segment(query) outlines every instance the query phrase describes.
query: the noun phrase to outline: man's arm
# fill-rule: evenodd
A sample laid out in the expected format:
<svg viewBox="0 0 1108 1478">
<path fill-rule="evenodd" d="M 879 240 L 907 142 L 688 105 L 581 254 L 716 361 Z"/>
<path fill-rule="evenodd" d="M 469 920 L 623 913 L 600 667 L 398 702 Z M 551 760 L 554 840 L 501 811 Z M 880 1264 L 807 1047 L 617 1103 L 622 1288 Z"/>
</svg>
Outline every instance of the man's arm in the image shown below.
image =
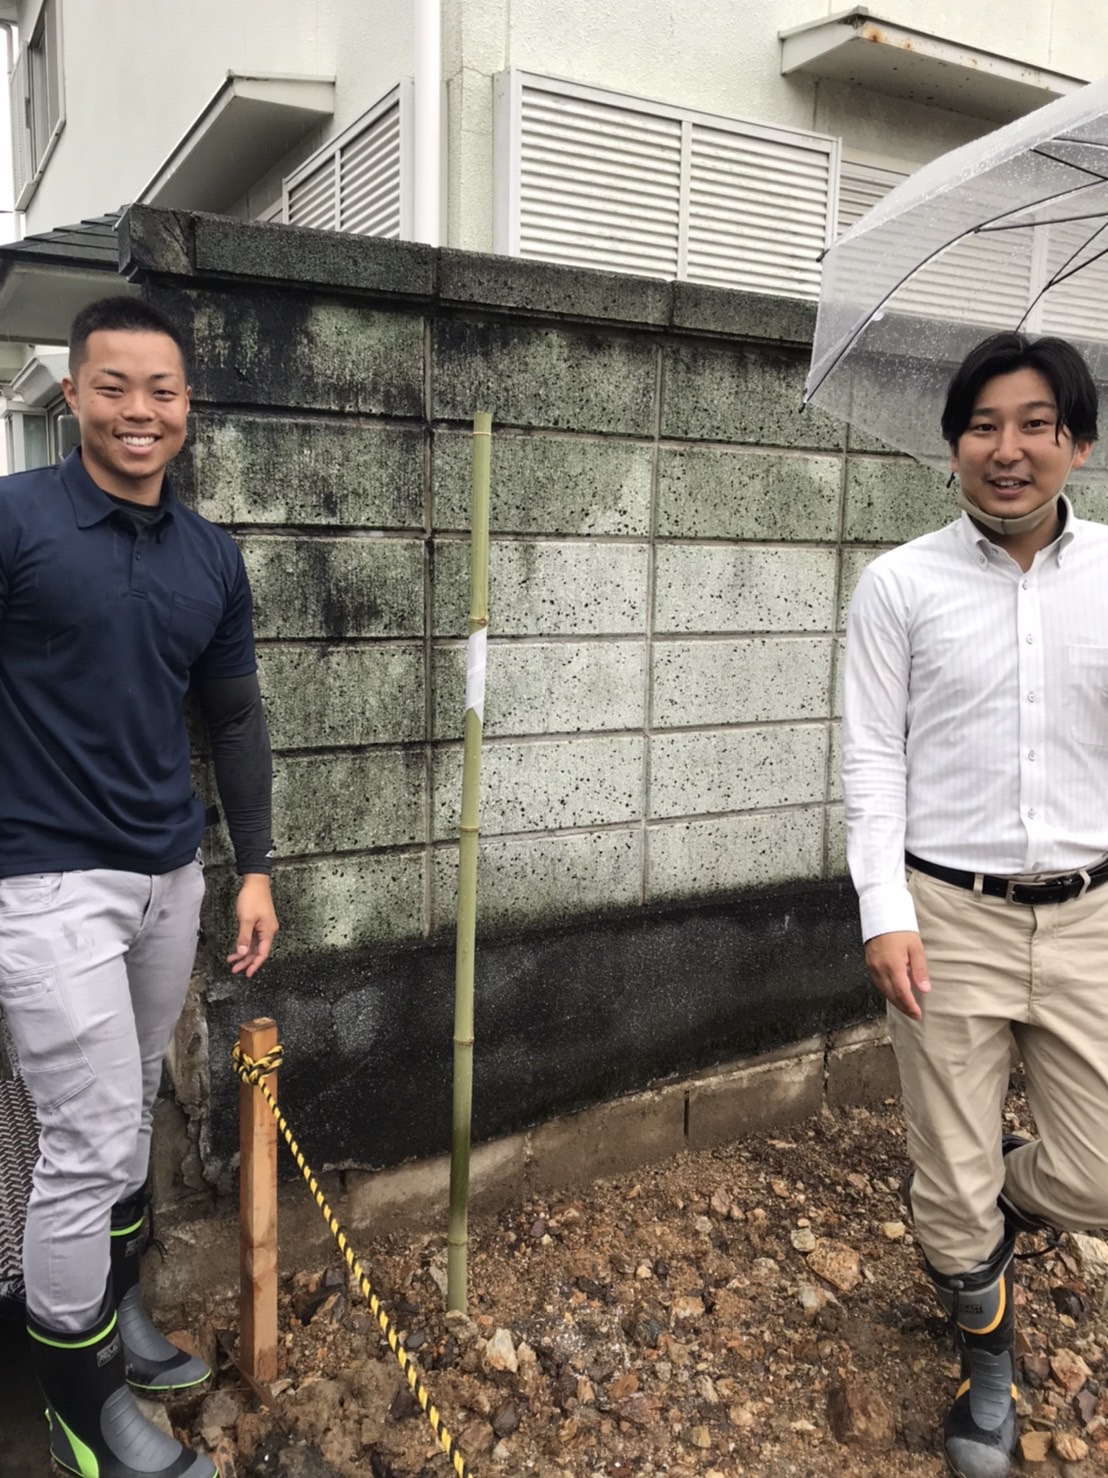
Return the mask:
<svg viewBox="0 0 1108 1478">
<path fill-rule="evenodd" d="M 227 958 L 233 972 L 253 976 L 269 956 L 278 925 L 271 894 L 272 840 L 271 809 L 272 769 L 271 751 L 256 673 L 234 678 L 197 678 L 194 685 L 199 705 L 210 736 L 217 785 L 235 854 L 237 872 L 244 878 L 236 903 L 238 934 L 235 951 Z"/>
<path fill-rule="evenodd" d="M 905 1015 L 917 1019 L 922 1015 L 914 993 L 931 989 L 913 903 L 904 876 L 906 816 L 906 745 L 910 651 L 905 615 L 894 590 L 872 568 L 864 571 L 849 607 L 844 676 L 843 757 L 842 771 L 850 871 L 859 895 L 867 969 L 878 991 Z"/>
</svg>

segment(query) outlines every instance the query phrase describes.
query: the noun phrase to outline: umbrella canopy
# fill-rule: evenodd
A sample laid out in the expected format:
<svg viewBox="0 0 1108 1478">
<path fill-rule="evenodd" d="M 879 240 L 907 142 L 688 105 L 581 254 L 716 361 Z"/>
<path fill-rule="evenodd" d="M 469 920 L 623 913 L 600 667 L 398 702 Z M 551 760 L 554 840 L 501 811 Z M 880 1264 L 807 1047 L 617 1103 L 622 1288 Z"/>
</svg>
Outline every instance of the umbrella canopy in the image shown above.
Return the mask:
<svg viewBox="0 0 1108 1478">
<path fill-rule="evenodd" d="M 893 190 L 832 246 L 824 258 L 818 318 L 805 400 L 944 471 L 949 457 L 938 424 L 949 377 L 969 349 L 988 334 L 1003 329 L 1063 336 L 1085 354 L 1108 412 L 1108 77 L 931 162 Z M 1103 441 L 1084 472 L 1102 481 L 1108 458 Z"/>
</svg>

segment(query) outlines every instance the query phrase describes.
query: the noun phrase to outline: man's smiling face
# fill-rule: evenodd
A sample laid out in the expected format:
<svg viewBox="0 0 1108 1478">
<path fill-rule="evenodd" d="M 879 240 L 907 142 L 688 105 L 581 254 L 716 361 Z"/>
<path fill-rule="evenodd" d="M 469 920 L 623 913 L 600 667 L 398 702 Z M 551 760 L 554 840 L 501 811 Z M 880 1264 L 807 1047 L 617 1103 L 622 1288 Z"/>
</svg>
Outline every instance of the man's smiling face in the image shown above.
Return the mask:
<svg viewBox="0 0 1108 1478">
<path fill-rule="evenodd" d="M 74 378 L 63 379 L 63 392 L 80 428 L 82 460 L 91 477 L 104 491 L 139 502 L 157 503 L 165 467 L 184 445 L 190 397 L 181 354 L 173 338 L 158 332 L 100 329 L 90 334 Z"/>
<path fill-rule="evenodd" d="M 968 425 L 951 452 L 951 466 L 969 497 L 987 514 L 1013 520 L 1031 513 L 1055 496 L 1072 467 L 1081 467 L 1091 452 L 1091 442 L 1076 443 L 1066 429 L 1059 431 L 1057 406 L 1049 382 L 1038 370 L 1027 367 L 988 380 L 977 397 Z"/>
</svg>

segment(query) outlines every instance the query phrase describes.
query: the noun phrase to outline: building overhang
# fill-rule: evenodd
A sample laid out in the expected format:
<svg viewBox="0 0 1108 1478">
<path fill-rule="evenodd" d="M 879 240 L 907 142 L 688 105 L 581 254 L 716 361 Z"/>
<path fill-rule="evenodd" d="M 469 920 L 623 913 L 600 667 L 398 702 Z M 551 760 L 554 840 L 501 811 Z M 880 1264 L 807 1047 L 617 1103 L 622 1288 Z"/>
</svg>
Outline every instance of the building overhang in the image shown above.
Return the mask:
<svg viewBox="0 0 1108 1478">
<path fill-rule="evenodd" d="M 808 74 L 865 87 L 877 92 L 1003 124 L 1085 85 L 1086 80 L 1057 73 L 879 18 L 862 5 L 834 16 L 779 32 L 782 75 Z"/>
<path fill-rule="evenodd" d="M 108 216 L 29 237 L 0 246 L 0 342 L 65 345 L 71 320 L 77 312 L 98 297 L 138 291 L 119 275 L 117 231 L 118 216 Z"/>
<path fill-rule="evenodd" d="M 229 73 L 213 97 L 136 198 L 137 203 L 187 210 L 225 212 L 284 157 L 310 129 L 334 115 L 335 85 L 333 78 L 258 76 Z"/>
</svg>

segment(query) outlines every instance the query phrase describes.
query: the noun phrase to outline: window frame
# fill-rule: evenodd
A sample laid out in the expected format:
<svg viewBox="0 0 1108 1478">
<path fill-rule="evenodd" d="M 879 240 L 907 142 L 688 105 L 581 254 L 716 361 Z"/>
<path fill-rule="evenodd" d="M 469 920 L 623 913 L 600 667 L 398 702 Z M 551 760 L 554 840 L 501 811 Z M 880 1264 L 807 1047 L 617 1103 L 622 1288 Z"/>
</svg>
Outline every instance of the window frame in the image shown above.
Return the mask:
<svg viewBox="0 0 1108 1478">
<path fill-rule="evenodd" d="M 16 210 L 24 209 L 34 194 L 65 126 L 66 118 L 65 104 L 64 43 L 61 0 L 43 0 L 8 77 L 11 105 L 14 205 Z"/>
</svg>

